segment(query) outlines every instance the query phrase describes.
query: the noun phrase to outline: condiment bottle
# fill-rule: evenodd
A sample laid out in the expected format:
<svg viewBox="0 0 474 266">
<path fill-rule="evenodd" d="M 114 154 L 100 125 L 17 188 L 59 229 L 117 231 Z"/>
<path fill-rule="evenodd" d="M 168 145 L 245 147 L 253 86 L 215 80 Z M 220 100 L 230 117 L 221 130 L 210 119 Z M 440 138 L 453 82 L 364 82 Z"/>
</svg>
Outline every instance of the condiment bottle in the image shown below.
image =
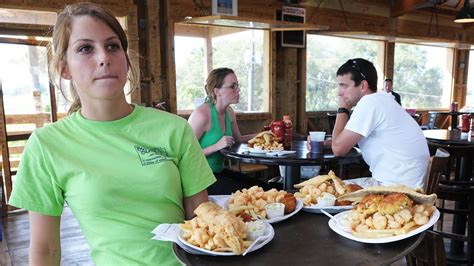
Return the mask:
<svg viewBox="0 0 474 266">
<path fill-rule="evenodd" d="M 285 132 L 283 141 L 283 145 L 285 149 L 291 149 L 292 139 L 292 122 L 289 115 L 285 115 L 287 116 L 283 116 L 283 120 L 285 127 Z"/>
<path fill-rule="evenodd" d="M 462 132 L 469 132 L 470 130 L 471 119 L 471 115 L 469 114 L 463 114 L 462 117 Z"/>
<path fill-rule="evenodd" d="M 282 142 L 284 138 L 285 132 L 285 126 L 283 121 L 281 120 L 276 120 L 271 123 L 271 130 L 276 136 L 277 137 L 279 142 Z"/>
</svg>

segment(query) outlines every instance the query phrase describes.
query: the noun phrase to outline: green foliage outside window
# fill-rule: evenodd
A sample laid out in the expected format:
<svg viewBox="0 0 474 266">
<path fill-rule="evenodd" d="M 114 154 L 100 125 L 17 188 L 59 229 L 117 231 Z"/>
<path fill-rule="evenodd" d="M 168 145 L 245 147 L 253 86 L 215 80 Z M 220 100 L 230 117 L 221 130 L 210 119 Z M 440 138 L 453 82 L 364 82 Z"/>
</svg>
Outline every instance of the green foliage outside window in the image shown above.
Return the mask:
<svg viewBox="0 0 474 266">
<path fill-rule="evenodd" d="M 376 60 L 378 43 L 373 41 L 327 36 L 313 35 L 308 35 L 307 42 L 307 55 L 306 106 L 306 111 L 336 110 L 338 106 L 338 87 L 336 77 L 336 72 L 339 67 L 349 59 L 354 58 L 364 58 L 373 62 Z"/>
<path fill-rule="evenodd" d="M 449 96 L 450 85 L 445 86 L 445 77 L 442 66 L 446 66 L 446 56 L 447 48 L 432 47 L 419 45 L 397 43 L 395 46 L 395 58 L 394 69 L 393 90 L 400 94 L 403 106 L 411 108 L 422 108 L 427 109 L 445 107 L 443 103 L 443 99 Z M 447 92 L 443 94 L 445 87 Z"/>
<path fill-rule="evenodd" d="M 253 30 L 247 30 L 212 38 L 212 68 L 227 67 L 234 70 L 241 86 L 240 93 L 240 102 L 232 107 L 236 110 L 244 112 L 249 111 L 263 111 L 263 98 L 269 95 L 263 96 L 264 86 L 263 68 L 264 60 L 264 54 L 263 31 Z M 196 99 L 206 97 L 204 86 L 207 75 L 205 69 L 204 38 L 175 37 L 176 48 L 175 53 L 182 56 L 184 61 L 176 67 L 176 83 L 178 103 L 178 110 L 193 110 L 195 107 L 194 103 Z M 194 47 L 190 52 L 183 56 L 184 48 L 180 49 L 181 45 L 189 44 L 189 42 L 194 42 Z M 195 45 L 198 41 L 201 45 Z"/>
</svg>

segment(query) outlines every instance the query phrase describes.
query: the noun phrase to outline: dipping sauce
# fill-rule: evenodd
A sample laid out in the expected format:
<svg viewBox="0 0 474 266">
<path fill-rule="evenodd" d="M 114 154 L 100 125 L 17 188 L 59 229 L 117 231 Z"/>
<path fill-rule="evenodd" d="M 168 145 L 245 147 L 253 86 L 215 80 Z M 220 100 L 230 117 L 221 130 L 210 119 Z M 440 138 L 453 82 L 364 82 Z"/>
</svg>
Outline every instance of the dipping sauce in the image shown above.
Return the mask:
<svg viewBox="0 0 474 266">
<path fill-rule="evenodd" d="M 316 206 L 321 207 L 326 207 L 333 206 L 335 205 L 336 197 L 332 194 L 328 193 L 324 193 L 322 197 L 317 197 L 317 202 Z"/>
<path fill-rule="evenodd" d="M 247 240 L 252 240 L 252 241 L 263 235 L 264 235 L 265 230 L 266 226 L 264 222 L 257 220 L 255 221 L 248 222 L 246 223 L 247 227 Z"/>
<path fill-rule="evenodd" d="M 282 203 L 270 203 L 265 206 L 266 211 L 268 220 L 269 219 L 271 219 L 284 216 L 284 211 L 285 205 Z"/>
</svg>

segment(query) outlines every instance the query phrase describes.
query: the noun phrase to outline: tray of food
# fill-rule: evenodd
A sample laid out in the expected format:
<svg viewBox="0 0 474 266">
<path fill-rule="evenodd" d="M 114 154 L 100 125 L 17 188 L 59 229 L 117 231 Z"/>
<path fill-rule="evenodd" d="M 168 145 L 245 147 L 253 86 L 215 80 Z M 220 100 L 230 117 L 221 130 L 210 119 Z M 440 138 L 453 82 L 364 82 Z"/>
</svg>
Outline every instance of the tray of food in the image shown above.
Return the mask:
<svg viewBox="0 0 474 266">
<path fill-rule="evenodd" d="M 301 210 L 303 206 L 303 202 L 295 198 L 293 194 L 282 190 L 273 189 L 265 191 L 260 187 L 254 186 L 250 188 L 239 190 L 226 197 L 227 196 L 221 196 L 221 206 L 222 206 L 243 219 L 245 221 L 260 220 L 264 220 L 270 223 L 275 223 L 286 220 L 294 215 Z"/>
<path fill-rule="evenodd" d="M 319 175 L 293 186 L 300 189 L 295 193 L 295 197 L 303 201 L 303 211 L 314 213 L 321 213 L 322 209 L 329 213 L 336 213 L 349 210 L 353 208 L 352 201 L 346 200 L 339 200 L 337 197 L 363 188 L 359 185 L 348 182 L 345 182 L 335 175 L 334 171 L 329 171 L 328 175 Z"/>
<path fill-rule="evenodd" d="M 377 186 L 349 193 L 340 198 L 344 200 L 350 200 L 358 203 L 353 210 L 343 212 L 336 215 L 328 223 L 330 228 L 340 235 L 358 242 L 371 243 L 385 243 L 397 241 L 410 237 L 430 228 L 438 219 L 440 214 L 434 205 L 436 198 L 435 194 L 428 195 L 420 193 L 408 187 L 402 186 Z"/>
<path fill-rule="evenodd" d="M 178 244 L 185 250 L 190 253 L 199 255 L 228 256 L 244 255 L 259 249 L 269 243 L 274 238 L 274 232 L 273 228 L 269 223 L 260 220 L 258 221 L 245 222 L 234 214 L 227 210 L 212 202 L 207 202 L 199 205 L 195 211 L 196 217 L 179 225 Z"/>
<path fill-rule="evenodd" d="M 252 153 L 265 154 L 271 151 L 281 151 L 284 149 L 282 143 L 280 143 L 278 138 L 273 132 L 269 131 L 264 131 L 259 133 L 253 138 L 248 141 L 248 150 Z"/>
</svg>

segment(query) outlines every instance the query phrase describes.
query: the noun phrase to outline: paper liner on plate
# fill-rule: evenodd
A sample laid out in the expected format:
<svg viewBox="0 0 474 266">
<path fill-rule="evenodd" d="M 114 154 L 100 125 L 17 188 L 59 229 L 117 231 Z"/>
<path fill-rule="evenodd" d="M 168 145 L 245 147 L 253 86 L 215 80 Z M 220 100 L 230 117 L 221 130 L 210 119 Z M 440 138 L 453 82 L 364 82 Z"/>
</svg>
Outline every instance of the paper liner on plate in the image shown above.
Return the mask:
<svg viewBox="0 0 474 266">
<path fill-rule="evenodd" d="M 389 237 L 377 238 L 364 238 L 358 237 L 353 235 L 351 231 L 348 231 L 341 227 L 334 219 L 330 219 L 328 222 L 329 227 L 335 232 L 340 235 L 349 239 L 360 242 L 367 243 L 388 243 L 397 241 L 408 238 L 415 235 L 420 233 L 428 229 L 433 225 L 434 225 L 439 218 L 440 214 L 438 210 L 435 210 L 429 220 L 428 223 L 421 226 L 413 230 L 408 232 L 405 234 L 397 235 Z M 343 212 L 335 215 L 335 220 L 346 214 Z"/>
<path fill-rule="evenodd" d="M 258 243 L 250 247 L 250 250 L 246 250 L 244 254 L 238 254 L 231 252 L 218 252 L 212 251 L 197 247 L 185 241 L 181 236 L 182 231 L 180 229 L 178 224 L 160 224 L 151 232 L 155 235 L 151 238 L 154 240 L 166 241 L 170 241 L 175 243 L 187 252 L 191 254 L 198 255 L 226 256 L 243 255 L 247 253 L 252 252 L 259 249 L 265 245 L 273 239 L 274 235 L 274 229 L 269 223 L 265 222 L 266 227 L 265 232 L 262 238 L 257 239 Z"/>
</svg>

